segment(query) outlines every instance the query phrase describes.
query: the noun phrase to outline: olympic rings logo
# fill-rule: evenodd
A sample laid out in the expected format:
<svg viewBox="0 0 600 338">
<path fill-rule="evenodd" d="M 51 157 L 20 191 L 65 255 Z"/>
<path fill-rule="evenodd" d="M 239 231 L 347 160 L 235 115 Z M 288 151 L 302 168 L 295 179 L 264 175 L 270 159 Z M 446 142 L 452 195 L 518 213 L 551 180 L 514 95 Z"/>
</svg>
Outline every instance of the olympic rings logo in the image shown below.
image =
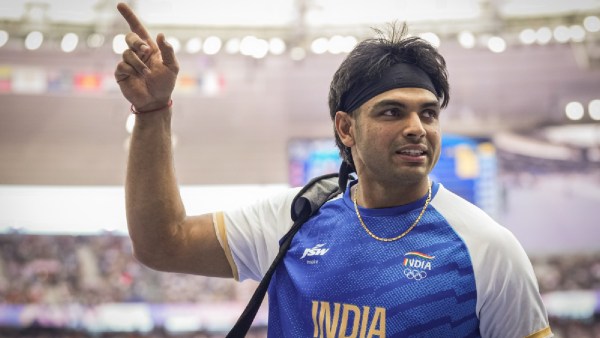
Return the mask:
<svg viewBox="0 0 600 338">
<path fill-rule="evenodd" d="M 408 279 L 421 280 L 427 277 L 427 273 L 425 271 L 413 269 L 406 268 L 403 272 L 404 274 Z"/>
</svg>

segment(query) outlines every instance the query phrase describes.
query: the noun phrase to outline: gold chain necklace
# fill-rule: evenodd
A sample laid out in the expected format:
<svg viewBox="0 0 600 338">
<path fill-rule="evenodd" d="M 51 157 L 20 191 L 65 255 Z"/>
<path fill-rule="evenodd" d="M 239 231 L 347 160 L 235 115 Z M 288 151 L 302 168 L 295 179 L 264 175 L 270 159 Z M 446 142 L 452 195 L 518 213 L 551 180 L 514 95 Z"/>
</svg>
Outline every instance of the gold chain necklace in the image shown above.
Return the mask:
<svg viewBox="0 0 600 338">
<path fill-rule="evenodd" d="M 416 220 L 414 222 L 407 230 L 398 236 L 392 238 L 388 238 L 380 237 L 376 235 L 368 229 L 359 212 L 357 201 L 357 197 L 359 188 L 357 184 L 354 193 L 353 202 L 358 219 L 365 231 L 373 238 L 380 241 L 388 242 L 395 241 L 403 237 L 407 234 L 418 224 L 431 200 L 431 185 L 428 180 L 428 196 L 422 209 Z"/>
</svg>

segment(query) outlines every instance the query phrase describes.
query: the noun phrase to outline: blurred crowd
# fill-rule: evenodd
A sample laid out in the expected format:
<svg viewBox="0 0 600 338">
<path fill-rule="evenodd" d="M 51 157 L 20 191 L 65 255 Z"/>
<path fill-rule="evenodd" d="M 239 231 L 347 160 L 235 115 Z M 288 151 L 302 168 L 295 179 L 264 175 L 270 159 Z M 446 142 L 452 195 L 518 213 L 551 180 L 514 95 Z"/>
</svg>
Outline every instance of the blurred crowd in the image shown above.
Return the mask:
<svg viewBox="0 0 600 338">
<path fill-rule="evenodd" d="M 57 236 L 9 234 L 0 236 L 0 296 L 3 304 L 45 303 L 43 304 L 74 303 L 85 305 L 120 302 L 183 303 L 234 301 L 247 301 L 247 291 L 245 286 L 232 280 L 209 278 L 191 275 L 159 272 L 145 267 L 137 262 L 132 254 L 131 242 L 128 237 L 109 234 L 100 236 Z"/>
<path fill-rule="evenodd" d="M 599 252 L 566 254 L 560 255 L 536 256 L 531 258 L 539 285 L 542 294 L 558 291 L 585 290 L 600 290 L 600 250 Z"/>
<path fill-rule="evenodd" d="M 600 338 L 600 252 L 591 252 L 589 253 L 579 253 L 545 256 L 535 256 L 531 258 L 542 295 L 546 295 L 546 300 L 549 300 L 549 295 L 561 292 L 566 292 L 565 303 L 573 303 L 566 301 L 569 297 L 573 297 L 573 291 L 593 291 L 589 293 L 596 299 L 590 301 L 595 303 L 595 313 L 589 314 L 585 309 L 593 305 L 584 300 L 585 304 L 576 307 L 570 316 L 559 317 L 551 312 L 555 306 L 549 308 L 551 326 L 556 338 Z"/>
<path fill-rule="evenodd" d="M 39 235 L 13 233 L 0 235 L 0 296 L 2 305 L 37 304 L 77 304 L 88 306 L 109 303 L 143 302 L 148 303 L 202 303 L 235 302 L 245 305 L 257 284 L 239 283 L 232 280 L 154 271 L 138 263 L 133 256 L 129 237 L 109 233 L 95 236 Z M 557 291 L 580 290 L 600 290 L 600 252 L 564 255 L 531 257 L 542 295 Z M 578 319 L 551 317 L 551 324 L 557 338 L 563 337 L 600 338 L 600 317 L 596 314 L 590 317 Z M 45 329 L 31 327 L 16 329 L 0 328 L 1 337 L 88 337 L 85 332 L 63 330 L 59 335 Z M 142 336 L 134 333 L 96 333 L 93 337 L 121 338 Z M 222 334 L 196 332 L 188 335 L 176 335 L 183 338 L 222 337 Z M 145 337 L 170 337 L 170 333 L 158 330 L 143 335 Z M 255 337 L 264 337 L 264 332 L 256 331 Z"/>
</svg>

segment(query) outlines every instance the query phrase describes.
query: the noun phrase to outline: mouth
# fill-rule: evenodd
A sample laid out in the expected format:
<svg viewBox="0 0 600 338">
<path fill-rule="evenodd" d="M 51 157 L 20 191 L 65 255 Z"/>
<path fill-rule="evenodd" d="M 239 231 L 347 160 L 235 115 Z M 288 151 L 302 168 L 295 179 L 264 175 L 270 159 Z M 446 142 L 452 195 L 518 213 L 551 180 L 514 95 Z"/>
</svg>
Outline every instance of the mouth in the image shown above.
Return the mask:
<svg viewBox="0 0 600 338">
<path fill-rule="evenodd" d="M 395 152 L 398 154 L 406 156 L 417 157 L 426 155 L 426 151 L 415 149 L 405 149 Z"/>
<path fill-rule="evenodd" d="M 428 153 L 425 147 L 421 146 L 406 146 L 396 151 L 396 154 L 400 156 L 401 159 L 408 162 L 412 162 L 423 163 L 426 159 Z"/>
</svg>

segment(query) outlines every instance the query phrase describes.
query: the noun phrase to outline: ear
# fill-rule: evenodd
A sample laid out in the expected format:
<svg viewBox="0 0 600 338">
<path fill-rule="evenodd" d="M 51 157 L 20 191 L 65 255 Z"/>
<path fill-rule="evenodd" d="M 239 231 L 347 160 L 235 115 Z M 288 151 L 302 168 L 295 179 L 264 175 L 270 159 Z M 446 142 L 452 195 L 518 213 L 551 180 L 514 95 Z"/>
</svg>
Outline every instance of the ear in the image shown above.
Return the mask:
<svg viewBox="0 0 600 338">
<path fill-rule="evenodd" d="M 350 147 L 354 146 L 355 142 L 354 137 L 354 125 L 355 121 L 353 117 L 347 113 L 342 111 L 337 111 L 335 117 L 335 128 L 338 135 L 340 139 L 345 146 L 350 148 Z"/>
</svg>

